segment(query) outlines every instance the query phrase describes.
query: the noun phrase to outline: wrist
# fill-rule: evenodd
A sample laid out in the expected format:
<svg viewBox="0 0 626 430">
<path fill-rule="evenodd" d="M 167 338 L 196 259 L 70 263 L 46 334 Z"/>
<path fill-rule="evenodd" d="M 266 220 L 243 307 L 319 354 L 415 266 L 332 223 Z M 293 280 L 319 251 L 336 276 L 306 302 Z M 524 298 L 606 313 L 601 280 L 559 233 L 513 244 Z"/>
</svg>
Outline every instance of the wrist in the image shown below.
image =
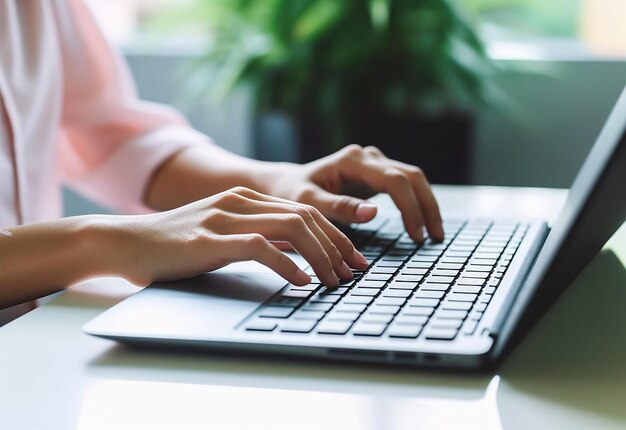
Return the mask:
<svg viewBox="0 0 626 430">
<path fill-rule="evenodd" d="M 83 260 L 82 265 L 88 274 L 86 277 L 94 277 L 111 276 L 128 278 L 129 254 L 130 234 L 124 223 L 125 216 L 103 215 L 91 215 L 78 218 L 78 226 L 75 232 L 77 247 Z"/>
<path fill-rule="evenodd" d="M 268 162 L 258 161 L 254 169 L 248 172 L 248 176 L 250 180 L 250 184 L 244 185 L 266 195 L 271 195 L 277 197 L 283 197 L 279 191 L 282 183 L 282 178 L 291 176 L 289 171 L 300 165 L 288 162 Z"/>
</svg>

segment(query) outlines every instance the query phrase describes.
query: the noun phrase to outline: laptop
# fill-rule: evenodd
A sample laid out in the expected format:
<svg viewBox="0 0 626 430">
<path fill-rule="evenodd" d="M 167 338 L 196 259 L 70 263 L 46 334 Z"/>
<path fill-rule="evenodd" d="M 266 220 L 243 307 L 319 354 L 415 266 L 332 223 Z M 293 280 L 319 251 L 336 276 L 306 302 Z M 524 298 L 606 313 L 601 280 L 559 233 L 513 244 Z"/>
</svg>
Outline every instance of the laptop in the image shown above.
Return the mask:
<svg viewBox="0 0 626 430">
<path fill-rule="evenodd" d="M 312 272 L 313 282 L 303 288 L 290 285 L 277 275 L 268 271 L 264 273 L 252 264 L 236 265 L 190 279 L 152 284 L 86 323 L 84 332 L 128 344 L 164 347 L 195 347 L 249 354 L 272 353 L 341 360 L 466 369 L 490 368 L 499 363 L 591 260 L 625 220 L 626 200 L 623 192 L 626 180 L 626 89 L 618 100 L 572 186 L 563 210 L 551 228 L 543 221 L 518 219 L 452 219 L 444 221 L 445 240 L 439 244 L 428 240 L 418 247 L 403 230 L 400 217 L 378 217 L 367 224 L 349 226 L 344 229 L 371 264 L 366 271 L 355 273 L 354 279 L 334 289 L 322 285 Z"/>
</svg>

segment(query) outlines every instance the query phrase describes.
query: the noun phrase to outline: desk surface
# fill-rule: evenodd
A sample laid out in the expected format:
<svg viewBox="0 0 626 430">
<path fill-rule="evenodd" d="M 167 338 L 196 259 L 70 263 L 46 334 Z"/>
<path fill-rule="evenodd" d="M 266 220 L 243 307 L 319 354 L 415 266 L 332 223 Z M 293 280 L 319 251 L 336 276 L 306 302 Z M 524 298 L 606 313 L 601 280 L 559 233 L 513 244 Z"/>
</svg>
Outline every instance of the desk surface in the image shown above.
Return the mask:
<svg viewBox="0 0 626 430">
<path fill-rule="evenodd" d="M 81 333 L 82 324 L 137 290 L 118 278 L 86 282 L 0 330 L 0 429 L 230 429 L 412 429 L 419 428 L 542 429 L 622 429 L 626 427 L 626 312 L 626 272 L 621 261 L 626 261 L 626 228 L 622 228 L 496 373 L 484 374 L 450 373 L 297 360 L 202 353 L 138 351 Z M 447 216 L 468 209 L 475 215 L 523 215 L 553 219 L 564 201 L 565 191 L 530 189 L 435 187 L 444 212 Z"/>
</svg>

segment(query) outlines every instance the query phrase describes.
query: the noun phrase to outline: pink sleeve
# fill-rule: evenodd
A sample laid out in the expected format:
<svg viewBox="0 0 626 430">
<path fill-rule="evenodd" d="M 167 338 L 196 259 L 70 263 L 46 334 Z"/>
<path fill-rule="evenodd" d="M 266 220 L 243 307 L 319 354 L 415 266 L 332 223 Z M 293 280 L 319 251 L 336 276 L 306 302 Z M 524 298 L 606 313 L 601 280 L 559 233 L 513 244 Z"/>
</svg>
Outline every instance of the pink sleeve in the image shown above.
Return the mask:
<svg viewBox="0 0 626 430">
<path fill-rule="evenodd" d="M 138 99 L 132 78 L 123 59 L 107 44 L 82 0 L 69 0 L 65 6 L 57 9 L 58 29 L 62 59 L 63 87 L 62 135 L 60 141 L 60 154 L 63 180 L 69 185 L 98 202 L 123 212 L 140 213 L 150 211 L 142 202 L 145 189 L 154 171 L 167 159 L 183 149 L 208 142 L 209 138 L 192 129 L 180 114 L 168 107 Z"/>
</svg>

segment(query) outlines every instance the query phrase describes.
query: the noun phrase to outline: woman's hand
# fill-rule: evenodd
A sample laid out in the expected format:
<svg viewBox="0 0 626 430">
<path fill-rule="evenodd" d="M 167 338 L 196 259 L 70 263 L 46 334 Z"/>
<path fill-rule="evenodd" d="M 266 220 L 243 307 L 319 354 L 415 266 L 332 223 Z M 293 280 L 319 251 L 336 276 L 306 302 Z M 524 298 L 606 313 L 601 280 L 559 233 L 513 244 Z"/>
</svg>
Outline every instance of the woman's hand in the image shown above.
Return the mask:
<svg viewBox="0 0 626 430">
<path fill-rule="evenodd" d="M 425 226 L 429 234 L 435 240 L 443 240 L 442 222 L 438 206 L 427 180 L 420 168 L 389 159 L 378 148 L 350 145 L 334 154 L 307 164 L 303 166 L 286 163 L 265 178 L 263 192 L 301 202 L 315 207 L 328 218 L 347 223 L 368 221 L 376 215 L 377 210 L 374 205 L 362 199 L 380 192 L 387 192 L 401 212 L 406 230 L 415 241 L 421 242 L 423 238 L 423 230 Z M 360 188 L 359 193 L 353 192 Z"/>
<path fill-rule="evenodd" d="M 216 269 L 236 261 L 255 260 L 269 267 L 295 285 L 306 285 L 311 279 L 289 258 L 275 247 L 274 243 L 288 243 L 307 260 L 320 280 L 328 286 L 337 286 L 340 280 L 353 278 L 350 268 L 365 269 L 368 264 L 351 242 L 315 209 L 310 206 L 264 195 L 246 188 L 238 187 L 169 211 L 142 216 L 89 215 L 20 226 L 0 231 L 0 309 L 50 294 L 90 278 L 106 276 L 121 276 L 141 287 L 155 281 L 185 278 Z"/>
<path fill-rule="evenodd" d="M 238 187 L 169 211 L 144 216 L 122 217 L 118 229 L 124 232 L 123 261 L 129 262 L 122 270 L 122 275 L 137 285 L 146 285 L 153 281 L 185 278 L 219 268 L 233 262 L 247 260 L 255 260 L 267 266 L 295 285 L 306 285 L 311 279 L 293 261 L 275 247 L 273 242 L 286 242 L 309 262 L 319 279 L 327 286 L 337 286 L 340 279 L 352 279 L 350 267 L 361 270 L 367 267 L 365 259 L 354 247 L 348 238 L 339 231 L 316 209 L 311 206 L 261 194 L 242 187 Z"/>
</svg>

